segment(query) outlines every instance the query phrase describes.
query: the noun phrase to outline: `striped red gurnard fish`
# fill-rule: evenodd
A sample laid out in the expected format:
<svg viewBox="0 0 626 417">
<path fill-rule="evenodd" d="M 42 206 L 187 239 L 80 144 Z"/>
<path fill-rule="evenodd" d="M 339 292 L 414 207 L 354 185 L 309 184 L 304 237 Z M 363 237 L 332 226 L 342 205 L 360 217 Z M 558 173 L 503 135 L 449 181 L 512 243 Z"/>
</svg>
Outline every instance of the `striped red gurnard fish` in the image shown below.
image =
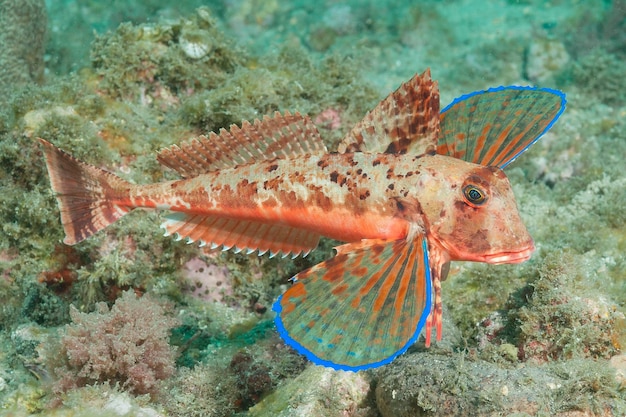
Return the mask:
<svg viewBox="0 0 626 417">
<path fill-rule="evenodd" d="M 442 308 L 439 282 L 446 278 L 450 261 L 474 261 L 498 264 L 527 261 L 534 249 L 533 242 L 520 218 L 511 187 L 503 169 L 547 131 L 565 109 L 565 97 L 560 91 L 527 87 L 500 87 L 461 96 L 440 112 L 438 85 L 427 71 L 412 78 L 376 106 L 342 139 L 337 152 L 328 152 L 310 118 L 297 113 L 272 116 L 162 150 L 157 157 L 162 164 L 177 171 L 184 179 L 145 185 L 134 185 L 108 172 L 79 161 L 41 138 L 52 187 L 59 203 L 66 244 L 77 244 L 137 207 L 167 210 L 163 227 L 167 234 L 217 248 L 296 256 L 310 253 L 323 235 L 347 243 L 336 248 L 337 255 L 290 278 L 293 284 L 275 303 L 277 329 L 286 342 L 317 364 L 354 371 L 387 364 L 413 344 L 423 329 L 428 346 L 433 326 L 440 341 Z"/>
</svg>

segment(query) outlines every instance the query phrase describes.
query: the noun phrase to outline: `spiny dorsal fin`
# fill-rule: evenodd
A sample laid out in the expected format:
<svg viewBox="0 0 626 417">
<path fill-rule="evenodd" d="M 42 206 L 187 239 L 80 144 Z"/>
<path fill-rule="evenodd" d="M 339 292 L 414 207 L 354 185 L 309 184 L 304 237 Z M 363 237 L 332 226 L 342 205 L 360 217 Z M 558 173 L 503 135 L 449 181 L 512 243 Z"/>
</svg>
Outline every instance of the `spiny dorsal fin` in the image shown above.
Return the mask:
<svg viewBox="0 0 626 417">
<path fill-rule="evenodd" d="M 161 150 L 157 157 L 160 163 L 176 171 L 185 178 L 192 177 L 220 169 L 227 168 L 256 161 L 289 157 L 302 154 L 323 154 L 327 152 L 317 129 L 308 116 L 303 116 L 299 113 L 291 114 L 287 112 L 283 115 L 277 112 L 273 117 L 265 116 L 262 121 L 256 119 L 253 124 L 243 121 L 241 128 L 233 124 L 229 131 L 222 128 L 218 134 L 211 132 L 208 137 L 202 136 L 193 140 Z"/>
<path fill-rule="evenodd" d="M 306 256 L 309 252 L 317 247 L 320 236 L 314 233 L 284 225 L 232 219 L 216 216 L 197 215 L 188 213 L 172 212 L 165 216 L 166 221 L 160 226 L 166 230 L 166 235 L 177 234 L 179 239 L 186 238 L 190 242 L 200 241 L 202 246 L 207 245 L 212 249 L 221 247 L 224 251 L 233 247 L 237 251 L 246 250 L 249 254 L 257 250 L 260 255 L 269 251 L 271 256 L 281 253 L 284 256 L 290 255 L 294 258 L 299 255 Z"/>
<path fill-rule="evenodd" d="M 338 152 L 342 153 L 361 152 L 402 154 L 406 153 L 415 154 L 434 153 L 439 135 L 439 92 L 437 82 L 432 81 L 429 68 L 423 74 L 415 76 L 383 100 L 360 121 L 338 146 Z"/>
</svg>

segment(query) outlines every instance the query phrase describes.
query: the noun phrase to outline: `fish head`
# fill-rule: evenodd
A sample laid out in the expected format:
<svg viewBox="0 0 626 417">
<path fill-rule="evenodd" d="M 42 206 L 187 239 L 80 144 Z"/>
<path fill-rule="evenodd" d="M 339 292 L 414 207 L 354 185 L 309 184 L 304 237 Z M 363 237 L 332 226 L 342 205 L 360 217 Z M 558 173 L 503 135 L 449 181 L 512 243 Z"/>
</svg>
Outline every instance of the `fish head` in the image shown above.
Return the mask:
<svg viewBox="0 0 626 417">
<path fill-rule="evenodd" d="M 503 171 L 499 167 L 478 165 L 446 157 L 446 170 L 442 171 L 441 178 L 438 182 L 439 189 L 435 196 L 439 203 L 431 207 L 430 213 L 426 213 L 429 225 L 428 233 L 449 256 L 451 260 L 473 261 L 497 264 L 522 262 L 529 259 L 534 249 L 534 243 L 521 218 L 509 180 Z M 432 208 L 436 208 L 440 211 L 436 212 Z"/>
</svg>

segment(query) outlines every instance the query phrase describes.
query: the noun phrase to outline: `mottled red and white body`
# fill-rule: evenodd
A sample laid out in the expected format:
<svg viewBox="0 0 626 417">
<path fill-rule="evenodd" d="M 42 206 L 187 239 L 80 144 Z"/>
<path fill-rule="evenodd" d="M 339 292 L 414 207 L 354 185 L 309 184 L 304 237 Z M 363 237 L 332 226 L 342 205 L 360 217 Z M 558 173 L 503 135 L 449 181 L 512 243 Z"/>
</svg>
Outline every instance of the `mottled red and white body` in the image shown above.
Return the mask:
<svg viewBox="0 0 626 417">
<path fill-rule="evenodd" d="M 297 256 L 315 249 L 321 235 L 346 242 L 333 258 L 295 276 L 294 285 L 276 302 L 277 325 L 284 339 L 317 363 L 341 369 L 358 370 L 386 363 L 409 347 L 426 323 L 426 342 L 430 343 L 430 329 L 434 324 L 441 339 L 441 312 L 440 281 L 445 278 L 449 262 L 458 260 L 494 263 L 512 263 L 527 260 L 535 247 L 519 216 L 511 187 L 501 168 L 529 146 L 561 114 L 562 97 L 550 91 L 531 90 L 551 113 L 525 112 L 537 125 L 519 134 L 513 147 L 506 140 L 512 129 L 500 126 L 493 136 L 479 134 L 476 140 L 491 147 L 487 163 L 475 152 L 468 152 L 467 133 L 451 123 L 443 123 L 449 116 L 440 116 L 438 89 L 427 73 L 417 76 L 380 103 L 340 144 L 339 152 L 329 153 L 308 117 L 286 114 L 269 118 L 163 150 L 158 157 L 161 163 L 178 171 L 185 179 L 146 185 L 134 185 L 104 171 L 80 162 L 42 139 L 52 186 L 57 193 L 67 244 L 76 244 L 137 207 L 169 210 L 163 225 L 167 233 L 215 247 Z M 507 108 L 519 93 L 530 94 L 526 89 L 511 89 L 499 103 L 499 115 L 514 114 Z M 351 331 L 351 315 L 365 318 L 353 317 L 359 330 Z M 431 308 L 431 290 L 435 297 Z"/>
</svg>

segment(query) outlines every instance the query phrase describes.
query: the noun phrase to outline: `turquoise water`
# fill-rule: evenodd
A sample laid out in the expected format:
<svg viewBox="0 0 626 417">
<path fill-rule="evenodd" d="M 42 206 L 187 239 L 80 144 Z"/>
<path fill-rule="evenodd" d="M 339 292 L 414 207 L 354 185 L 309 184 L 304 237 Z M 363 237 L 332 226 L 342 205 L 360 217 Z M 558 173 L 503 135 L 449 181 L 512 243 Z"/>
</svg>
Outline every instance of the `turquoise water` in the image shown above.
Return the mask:
<svg viewBox="0 0 626 417">
<path fill-rule="evenodd" d="M 619 1 L 346 1 L 296 2 L 251 0 L 159 2 L 18 1 L 0 0 L 0 91 L 0 301 L 0 409 L 4 415 L 151 416 L 260 416 L 559 415 L 626 416 L 626 208 L 626 116 L 626 3 Z M 444 321 L 443 341 L 425 349 L 422 339 L 393 363 L 368 372 L 343 373 L 310 364 L 282 342 L 273 325 L 272 303 L 288 286 L 288 277 L 330 257 L 337 243 L 325 240 L 306 259 L 282 259 L 230 253 L 211 253 L 161 235 L 159 213 L 134 213 L 89 240 L 71 247 L 60 243 L 64 236 L 37 138 L 41 137 L 80 158 L 139 184 L 177 178 L 175 172 L 159 167 L 154 155 L 163 147 L 279 111 L 310 114 L 328 148 L 334 150 L 339 140 L 378 102 L 411 77 L 428 69 L 439 84 L 442 108 L 460 95 L 492 87 L 514 85 L 555 88 L 567 94 L 567 109 L 553 128 L 523 156 L 506 168 L 520 213 L 538 248 L 529 262 L 513 265 L 454 263 L 443 287 Z"/>
</svg>

